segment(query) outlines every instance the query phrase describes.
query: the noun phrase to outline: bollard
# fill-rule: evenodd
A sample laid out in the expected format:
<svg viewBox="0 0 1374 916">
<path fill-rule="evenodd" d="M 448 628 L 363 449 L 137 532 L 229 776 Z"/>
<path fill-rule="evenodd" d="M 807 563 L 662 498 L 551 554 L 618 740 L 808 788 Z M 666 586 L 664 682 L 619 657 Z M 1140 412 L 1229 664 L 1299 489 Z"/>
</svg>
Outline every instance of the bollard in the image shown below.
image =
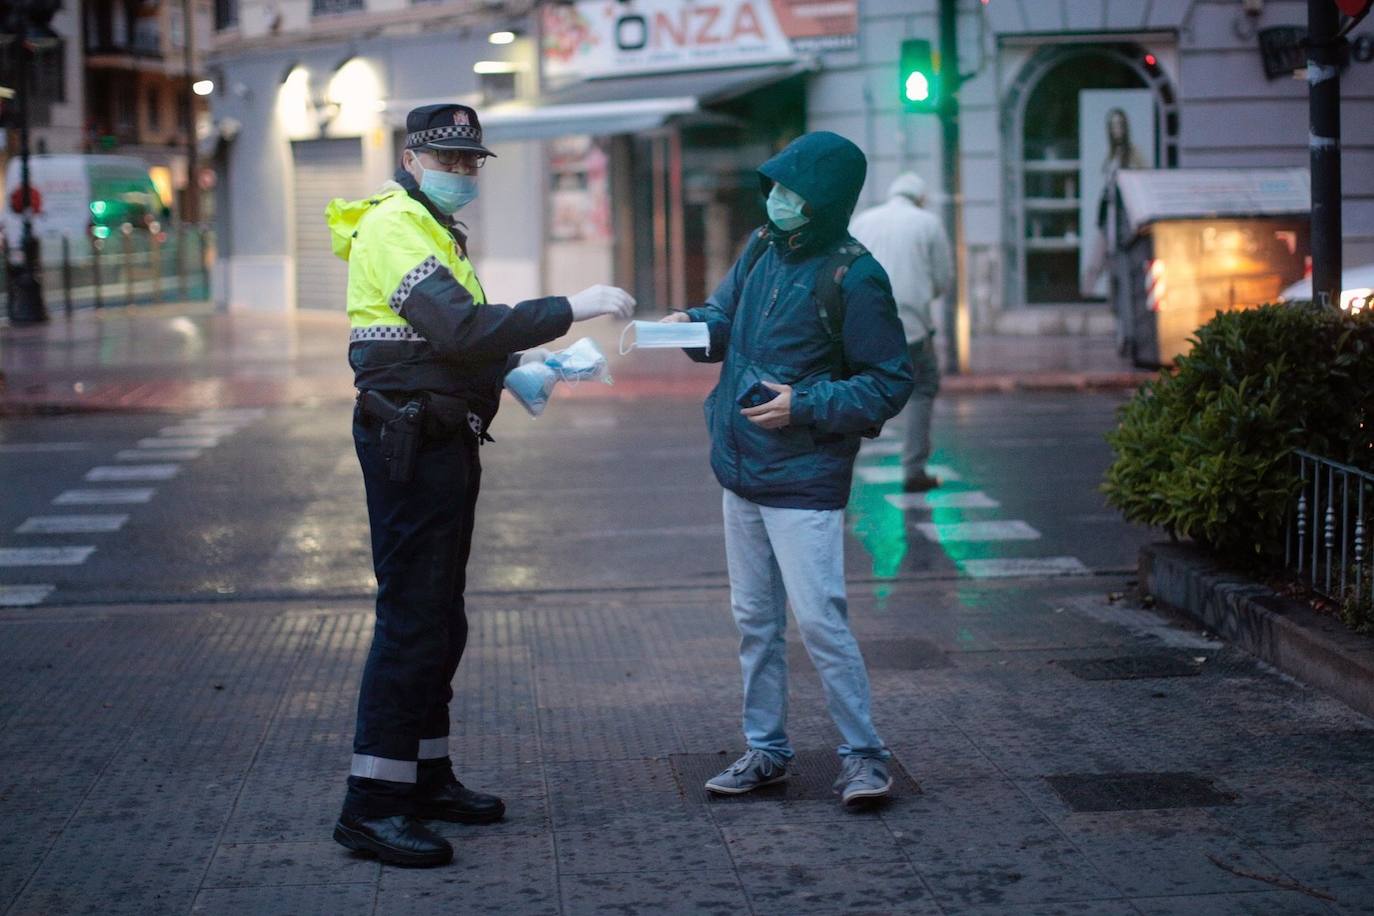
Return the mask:
<svg viewBox="0 0 1374 916">
<path fill-rule="evenodd" d="M 70 244 L 69 237 L 64 234 L 62 238 L 62 273 L 65 314 L 70 319 L 73 310 L 72 279 Z"/>
<path fill-rule="evenodd" d="M 123 256 L 124 256 L 125 290 L 125 306 L 132 306 L 134 301 L 134 272 L 132 250 L 132 224 L 124 223 L 121 227 Z"/>
<path fill-rule="evenodd" d="M 91 240 L 92 250 L 92 269 L 95 293 L 95 308 L 99 309 L 103 308 L 102 288 L 101 253 L 103 249 L 103 240 L 93 236 Z"/>
<path fill-rule="evenodd" d="M 178 292 L 181 300 L 185 301 L 189 298 L 185 257 L 187 234 L 185 224 L 179 224 L 177 228 L 177 240 L 175 257 L 178 282 Z"/>
</svg>

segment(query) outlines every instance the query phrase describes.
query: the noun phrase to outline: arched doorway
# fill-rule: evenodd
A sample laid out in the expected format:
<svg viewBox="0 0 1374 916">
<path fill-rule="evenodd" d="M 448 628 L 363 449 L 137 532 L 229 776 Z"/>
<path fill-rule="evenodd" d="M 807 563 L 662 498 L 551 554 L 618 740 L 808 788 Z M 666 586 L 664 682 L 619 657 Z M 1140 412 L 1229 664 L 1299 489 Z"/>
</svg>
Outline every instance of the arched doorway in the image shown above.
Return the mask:
<svg viewBox="0 0 1374 916">
<path fill-rule="evenodd" d="M 1005 189 L 1004 223 L 1007 302 L 1036 306 L 1102 303 L 1105 280 L 1092 281 L 1104 242 L 1101 227 L 1105 222 L 1102 188 L 1109 184 L 1114 162 L 1124 157 L 1103 154 L 1132 128 L 1125 112 L 1136 114 L 1130 167 L 1177 167 L 1178 115 L 1173 88 L 1154 55 L 1134 43 L 1052 45 L 1040 49 L 1025 65 L 1008 93 L 1002 109 Z M 1100 122 L 1101 133 L 1084 134 Z"/>
</svg>

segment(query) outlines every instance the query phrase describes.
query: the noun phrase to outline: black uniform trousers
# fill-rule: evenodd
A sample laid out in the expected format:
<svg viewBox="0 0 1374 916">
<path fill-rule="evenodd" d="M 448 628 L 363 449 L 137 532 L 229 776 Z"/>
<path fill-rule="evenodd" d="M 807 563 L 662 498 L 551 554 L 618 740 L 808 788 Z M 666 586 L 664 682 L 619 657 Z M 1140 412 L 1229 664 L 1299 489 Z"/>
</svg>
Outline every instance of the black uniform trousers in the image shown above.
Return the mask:
<svg viewBox="0 0 1374 916">
<path fill-rule="evenodd" d="M 378 582 L 375 629 L 359 692 L 353 766 L 344 805 L 345 812 L 373 818 L 411 813 L 415 792 L 447 782 L 452 771 L 447 749 L 451 684 L 466 644 L 468 629 L 463 598 L 481 473 L 477 437 L 466 428 L 440 440 L 427 435 L 421 446 L 411 481 L 404 483 L 389 481 L 381 446 L 379 424 L 355 410 L 353 434 L 365 482 L 375 577 Z"/>
</svg>

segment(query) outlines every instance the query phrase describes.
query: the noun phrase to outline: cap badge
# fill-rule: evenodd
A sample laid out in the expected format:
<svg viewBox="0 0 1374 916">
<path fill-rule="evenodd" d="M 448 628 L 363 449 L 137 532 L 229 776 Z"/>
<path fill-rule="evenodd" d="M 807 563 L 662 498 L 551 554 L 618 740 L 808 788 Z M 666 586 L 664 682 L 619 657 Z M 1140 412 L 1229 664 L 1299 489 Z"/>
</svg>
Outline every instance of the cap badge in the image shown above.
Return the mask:
<svg viewBox="0 0 1374 916">
<path fill-rule="evenodd" d="M 460 126 L 471 126 L 467 112 L 462 110 L 454 111 L 453 118 L 453 124 Z"/>
</svg>

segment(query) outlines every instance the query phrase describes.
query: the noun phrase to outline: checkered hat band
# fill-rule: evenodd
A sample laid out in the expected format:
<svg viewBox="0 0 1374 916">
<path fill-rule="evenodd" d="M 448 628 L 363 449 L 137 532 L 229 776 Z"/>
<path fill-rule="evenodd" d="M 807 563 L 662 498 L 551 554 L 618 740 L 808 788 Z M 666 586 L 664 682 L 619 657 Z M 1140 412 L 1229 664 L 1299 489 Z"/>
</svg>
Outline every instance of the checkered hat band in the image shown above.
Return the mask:
<svg viewBox="0 0 1374 916">
<path fill-rule="evenodd" d="M 408 133 L 406 145 L 412 148 L 421 146 L 436 141 L 450 139 L 467 139 L 481 143 L 482 133 L 480 128 L 472 126 L 452 125 Z"/>
</svg>

